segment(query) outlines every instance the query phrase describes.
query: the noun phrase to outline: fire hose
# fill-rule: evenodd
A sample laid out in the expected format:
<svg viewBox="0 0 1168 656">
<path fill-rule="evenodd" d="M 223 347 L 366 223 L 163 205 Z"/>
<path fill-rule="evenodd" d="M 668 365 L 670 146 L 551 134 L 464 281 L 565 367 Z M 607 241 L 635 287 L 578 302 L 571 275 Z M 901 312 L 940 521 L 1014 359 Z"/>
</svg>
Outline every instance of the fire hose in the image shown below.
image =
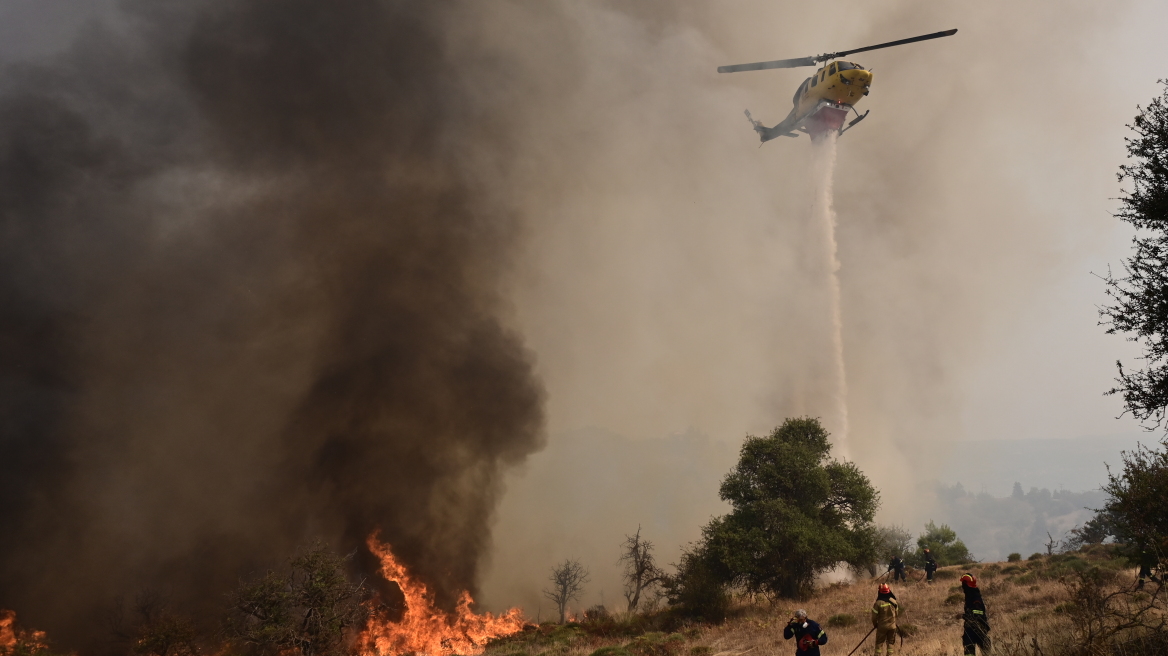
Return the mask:
<svg viewBox="0 0 1168 656">
<path fill-rule="evenodd" d="M 867 639 L 876 629 L 876 627 L 873 627 L 856 646 L 847 656 L 852 656 Z"/>
</svg>

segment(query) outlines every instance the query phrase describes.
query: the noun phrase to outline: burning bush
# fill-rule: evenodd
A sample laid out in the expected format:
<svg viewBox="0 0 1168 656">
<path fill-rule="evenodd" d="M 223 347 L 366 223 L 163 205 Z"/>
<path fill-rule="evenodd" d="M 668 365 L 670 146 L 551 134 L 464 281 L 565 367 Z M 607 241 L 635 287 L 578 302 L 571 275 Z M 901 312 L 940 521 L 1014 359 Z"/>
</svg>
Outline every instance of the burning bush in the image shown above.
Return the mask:
<svg viewBox="0 0 1168 656">
<path fill-rule="evenodd" d="M 16 622 L 16 613 L 9 610 L 0 610 L 0 656 L 55 656 L 50 648 L 44 632 L 20 629 Z"/>
</svg>

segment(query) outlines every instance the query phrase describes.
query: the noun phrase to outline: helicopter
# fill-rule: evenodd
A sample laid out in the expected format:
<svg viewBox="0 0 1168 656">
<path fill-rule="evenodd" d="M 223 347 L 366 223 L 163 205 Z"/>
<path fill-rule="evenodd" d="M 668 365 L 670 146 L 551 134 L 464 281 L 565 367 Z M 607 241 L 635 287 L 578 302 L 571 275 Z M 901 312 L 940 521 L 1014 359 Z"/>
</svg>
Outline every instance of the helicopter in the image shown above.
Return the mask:
<svg viewBox="0 0 1168 656">
<path fill-rule="evenodd" d="M 833 132 L 839 136 L 867 117 L 869 110 L 860 115 L 853 105 L 869 94 L 873 75 L 871 70 L 850 61 L 832 61 L 852 54 L 950 36 L 956 33 L 957 29 L 943 31 L 866 47 L 808 57 L 724 66 L 717 68 L 719 73 L 725 73 L 809 66 L 831 61 L 802 82 L 792 98 L 793 107 L 787 117 L 773 127 L 767 127 L 752 117 L 749 109 L 744 112 L 763 143 L 779 137 L 797 137 L 800 132 L 808 134 L 812 141 L 816 141 Z M 850 110 L 856 114 L 856 118 L 843 127 Z"/>
</svg>

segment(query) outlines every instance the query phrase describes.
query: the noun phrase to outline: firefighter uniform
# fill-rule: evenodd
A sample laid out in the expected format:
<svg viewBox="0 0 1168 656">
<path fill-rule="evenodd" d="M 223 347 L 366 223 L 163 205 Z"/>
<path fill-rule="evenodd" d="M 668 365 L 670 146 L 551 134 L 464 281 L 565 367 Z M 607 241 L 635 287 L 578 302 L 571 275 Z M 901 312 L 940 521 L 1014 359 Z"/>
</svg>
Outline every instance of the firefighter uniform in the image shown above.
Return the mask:
<svg viewBox="0 0 1168 656">
<path fill-rule="evenodd" d="M 982 654 L 988 654 L 991 648 L 991 641 L 989 635 L 990 629 L 987 612 L 975 579 L 972 574 L 966 574 L 961 577 L 962 590 L 965 595 L 962 642 L 965 656 L 975 656 L 978 647 Z"/>
<path fill-rule="evenodd" d="M 791 621 L 784 629 L 784 639 L 796 638 L 796 656 L 820 656 L 819 646 L 826 644 L 828 640 L 827 635 L 816 622 L 804 617 L 802 621 Z"/>
<path fill-rule="evenodd" d="M 897 626 L 898 604 L 888 585 L 881 585 L 877 600 L 871 608 L 872 624 L 875 631 L 875 656 L 887 655 L 894 656 L 897 633 Z"/>
<path fill-rule="evenodd" d="M 932 583 L 934 580 L 934 574 L 936 571 L 938 566 L 934 557 L 929 549 L 925 549 L 924 551 L 926 578 L 928 583 Z"/>
<path fill-rule="evenodd" d="M 893 577 L 894 581 L 906 581 L 905 566 L 904 562 L 900 556 L 894 556 L 890 561 L 888 567 L 888 571 L 894 572 Z"/>
</svg>

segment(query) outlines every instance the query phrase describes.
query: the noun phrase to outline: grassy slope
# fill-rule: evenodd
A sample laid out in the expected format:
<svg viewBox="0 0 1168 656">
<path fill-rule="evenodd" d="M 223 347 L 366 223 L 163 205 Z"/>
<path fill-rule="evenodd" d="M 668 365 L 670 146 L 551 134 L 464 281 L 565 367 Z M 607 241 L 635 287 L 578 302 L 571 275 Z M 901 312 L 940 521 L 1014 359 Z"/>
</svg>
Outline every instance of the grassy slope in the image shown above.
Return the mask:
<svg viewBox="0 0 1168 656">
<path fill-rule="evenodd" d="M 1037 637 L 1040 645 L 1049 649 L 1068 636 L 1072 621 L 1057 607 L 1069 600 L 1069 591 L 1059 577 L 1087 564 L 1117 569 L 1122 566 L 1101 550 L 1090 554 L 1077 554 L 1016 563 L 979 564 L 941 569 L 935 584 L 913 583 L 893 586 L 902 608 L 900 626 L 913 625 L 916 634 L 905 638 L 896 651 L 903 656 L 960 654 L 962 597 L 958 582 L 959 575 L 967 570 L 977 575 L 989 613 L 997 653 L 1011 654 Z M 541 639 L 519 638 L 496 643 L 489 648 L 486 656 L 587 656 L 600 647 L 626 646 L 635 656 L 735 656 L 749 651 L 754 656 L 789 655 L 795 652 L 793 641 L 782 640 L 782 629 L 796 607 L 802 607 L 829 632 L 829 643 L 823 650 L 826 655 L 846 656 L 872 627 L 866 613 L 876 598 L 876 583 L 865 581 L 828 587 L 806 602 L 781 601 L 773 606 L 743 606 L 724 625 L 693 628 L 673 636 L 670 644 L 662 644 L 663 634 L 652 641 L 660 647 L 645 649 L 645 637 L 635 643 L 632 639 L 597 636 L 580 627 L 562 627 Z M 828 619 L 841 614 L 853 615 L 858 621 L 849 627 L 830 627 Z M 1134 581 L 1134 571 L 1124 571 L 1118 583 L 1130 586 Z M 873 643 L 871 636 L 855 654 L 872 654 Z"/>
</svg>

